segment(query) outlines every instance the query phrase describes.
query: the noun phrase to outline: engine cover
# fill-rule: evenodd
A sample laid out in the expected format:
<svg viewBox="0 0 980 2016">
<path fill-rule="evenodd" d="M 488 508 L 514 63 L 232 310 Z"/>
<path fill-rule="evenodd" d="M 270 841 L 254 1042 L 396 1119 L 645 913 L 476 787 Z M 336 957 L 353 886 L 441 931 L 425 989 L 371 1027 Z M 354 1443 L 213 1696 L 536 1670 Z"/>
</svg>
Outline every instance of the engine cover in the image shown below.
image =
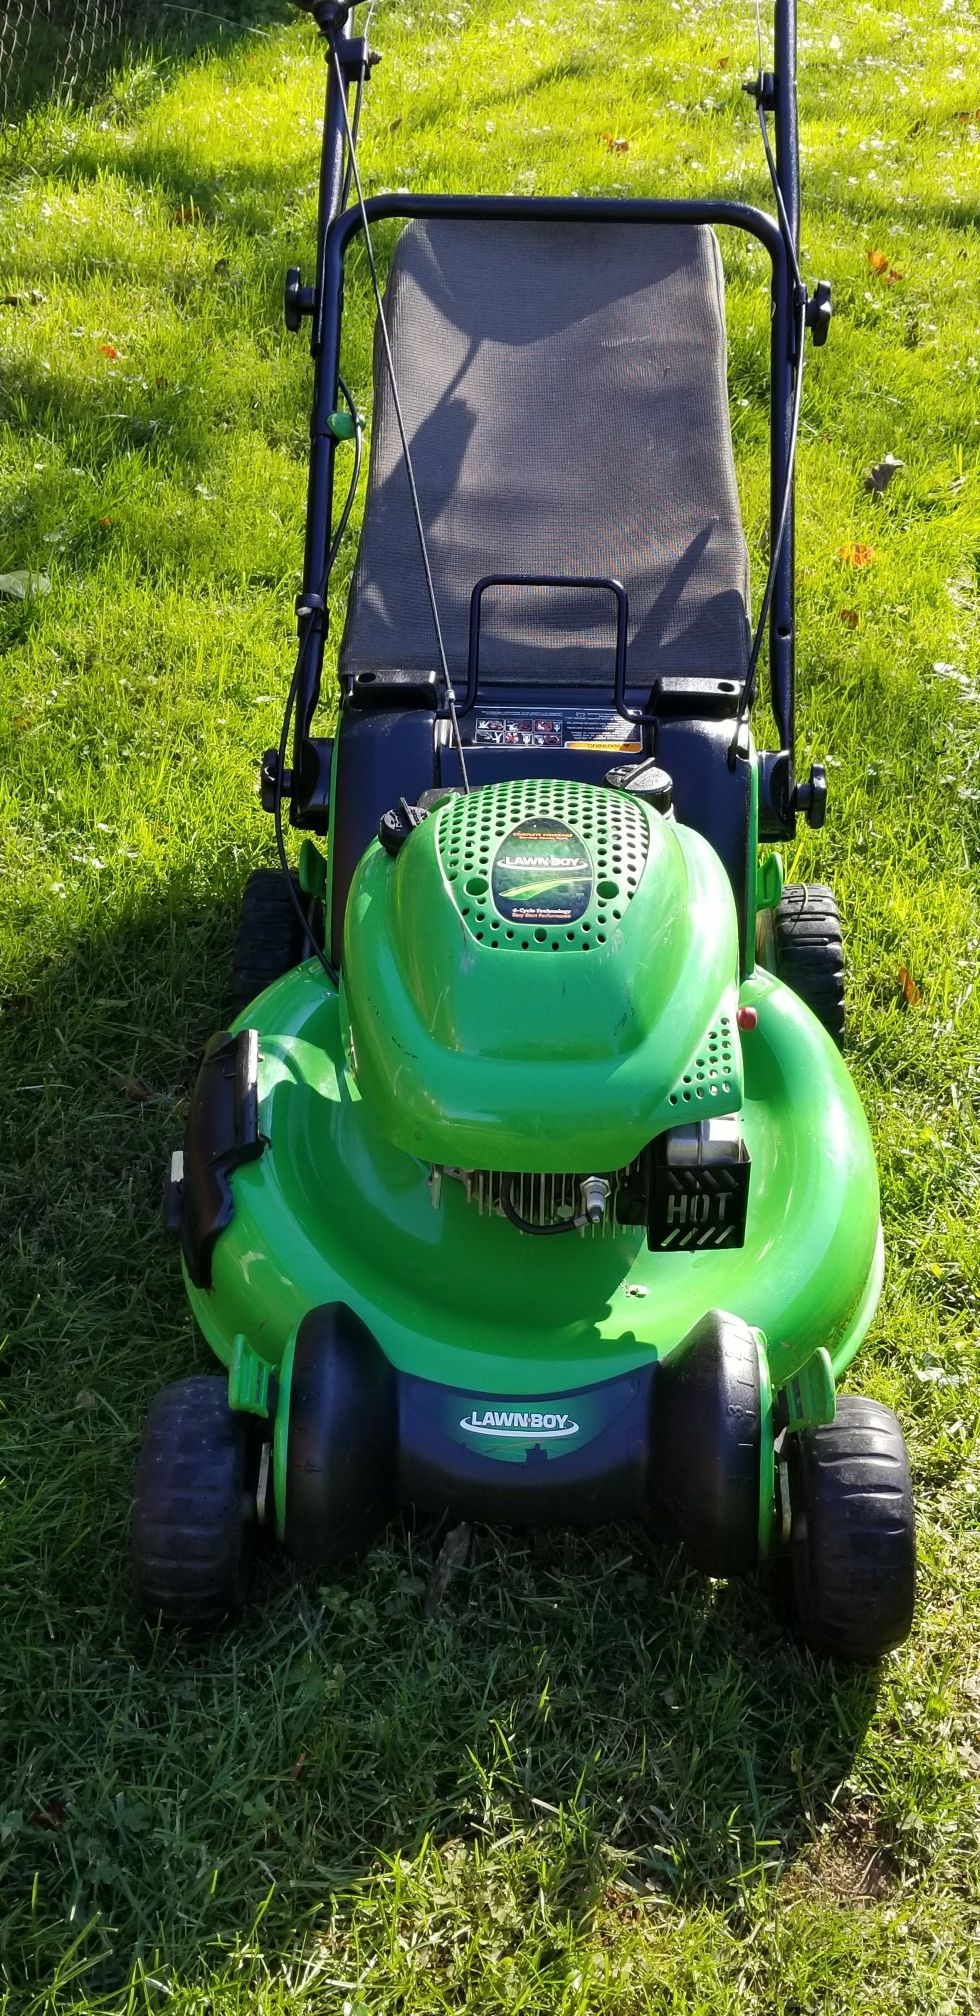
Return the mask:
<svg viewBox="0 0 980 2016">
<path fill-rule="evenodd" d="M 348 1061 L 357 1089 L 390 1139 L 413 1156 L 456 1168 L 619 1170 L 665 1128 L 737 1110 L 741 1103 L 741 1057 L 736 1025 L 738 945 L 735 905 L 725 870 L 707 841 L 622 791 L 565 780 L 536 779 L 495 784 L 445 799 L 411 834 L 394 857 L 372 843 L 354 876 L 345 926 L 342 990 Z"/>
</svg>

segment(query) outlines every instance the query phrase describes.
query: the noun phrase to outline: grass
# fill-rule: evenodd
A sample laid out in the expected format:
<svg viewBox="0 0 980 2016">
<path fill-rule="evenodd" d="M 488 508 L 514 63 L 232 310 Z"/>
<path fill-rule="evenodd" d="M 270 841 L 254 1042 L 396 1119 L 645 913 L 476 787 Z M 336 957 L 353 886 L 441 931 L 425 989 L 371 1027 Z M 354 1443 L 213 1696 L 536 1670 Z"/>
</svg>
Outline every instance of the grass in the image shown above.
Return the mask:
<svg viewBox="0 0 980 2016">
<path fill-rule="evenodd" d="M 807 272 L 832 277 L 838 316 L 808 379 L 800 475 L 801 744 L 831 764 L 832 824 L 790 851 L 789 872 L 833 880 L 846 917 L 851 972 L 851 1063 L 873 1121 L 881 1169 L 889 1267 L 880 1315 L 853 1380 L 900 1409 L 914 1460 L 922 1565 L 918 1629 L 876 1678 L 816 1665 L 792 1645 L 756 1588 L 705 1584 L 634 1532 L 525 1539 L 482 1533 L 432 1618 L 422 1608 L 439 1535 L 393 1531 L 359 1568 L 325 1582 L 270 1564 L 244 1625 L 204 1646 L 155 1634 L 133 1615 L 125 1564 L 130 1480 L 142 1415 L 157 1385 L 206 1361 L 157 1226 L 161 1168 L 180 1130 L 196 1054 L 225 1011 L 234 907 L 247 871 L 271 852 L 253 788 L 254 758 L 274 738 L 288 675 L 303 518 L 308 358 L 280 326 L 282 269 L 311 255 L 322 65 L 305 21 L 223 38 L 211 50 L 135 52 L 92 109 L 35 108 L 28 152 L 3 186 L 0 568 L 46 574 L 51 593 L 0 601 L 2 1098 L 4 1523 L 0 1532 L 0 1975 L 10 2016 L 169 2009 L 190 2016 L 516 2012 L 531 2016 L 968 2012 L 980 2001 L 980 1694 L 976 1456 L 978 1428 L 978 612 L 980 592 L 977 23 L 962 0 L 889 7 L 803 3 L 801 29 Z M 721 0 L 660 9 L 540 3 L 526 21 L 487 0 L 448 14 L 380 10 L 363 160 L 369 186 L 730 193 L 765 200 L 764 172 L 740 80 L 754 61 L 751 9 Z M 765 508 L 765 297 L 757 254 L 728 246 L 735 437 L 757 579 Z M 364 273 L 355 271 L 348 316 L 348 370 L 368 402 L 370 326 Z M 882 497 L 865 492 L 864 472 L 890 452 L 903 462 Z"/>
</svg>

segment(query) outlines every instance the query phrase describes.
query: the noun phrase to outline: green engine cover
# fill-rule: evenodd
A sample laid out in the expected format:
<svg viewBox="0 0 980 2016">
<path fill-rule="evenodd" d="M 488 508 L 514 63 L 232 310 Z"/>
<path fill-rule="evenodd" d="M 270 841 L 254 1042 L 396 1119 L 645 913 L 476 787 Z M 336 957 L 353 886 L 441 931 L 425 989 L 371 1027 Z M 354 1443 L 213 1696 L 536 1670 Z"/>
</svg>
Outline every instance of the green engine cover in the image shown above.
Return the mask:
<svg viewBox="0 0 980 2016">
<path fill-rule="evenodd" d="M 739 1109 L 743 1096 L 737 1026 L 738 936 L 733 894 L 721 863 L 701 835 L 664 818 L 629 794 L 566 780 L 534 779 L 495 784 L 448 798 L 411 834 L 394 859 L 373 843 L 356 871 L 347 912 L 342 987 L 345 1040 L 353 1081 L 387 1138 L 410 1155 L 454 1168 L 608 1171 L 624 1167 L 665 1128 Z"/>
</svg>

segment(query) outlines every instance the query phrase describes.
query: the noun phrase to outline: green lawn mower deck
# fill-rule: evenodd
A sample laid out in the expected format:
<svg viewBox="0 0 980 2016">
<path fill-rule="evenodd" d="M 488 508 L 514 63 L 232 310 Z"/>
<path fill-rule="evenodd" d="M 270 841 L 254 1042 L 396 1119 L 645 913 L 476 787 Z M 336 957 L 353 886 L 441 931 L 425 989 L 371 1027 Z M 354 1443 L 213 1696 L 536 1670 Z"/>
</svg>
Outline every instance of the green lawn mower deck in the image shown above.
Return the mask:
<svg viewBox="0 0 980 2016">
<path fill-rule="evenodd" d="M 236 953 L 237 1016 L 208 1046 L 166 1192 L 191 1306 L 223 1374 L 178 1382 L 150 1410 L 137 1477 L 133 1548 L 142 1607 L 181 1623 L 215 1623 L 239 1609 L 262 1527 L 304 1563 L 342 1561 L 399 1512 L 516 1522 L 638 1519 L 716 1577 L 790 1560 L 800 1631 L 814 1649 L 872 1662 L 908 1634 L 914 1601 L 914 1527 L 904 1439 L 889 1409 L 836 1391 L 875 1315 L 883 1268 L 877 1174 L 867 1122 L 841 1054 L 844 1008 L 841 927 L 829 889 L 783 883 L 778 855 L 759 846 L 824 821 L 824 773 L 796 779 L 793 750 L 792 460 L 806 332 L 825 335 L 830 299 L 794 284 L 795 108 L 785 77 L 792 0 L 776 0 L 783 71 L 767 81 L 785 137 L 780 221 L 732 204 L 383 197 L 345 207 L 343 174 L 323 174 L 319 294 L 289 279 L 287 319 L 318 311 L 309 529 L 299 657 L 280 742 L 261 770 L 285 871 L 282 811 L 308 832 L 297 876 L 259 869 L 247 887 Z M 370 478 L 340 660 L 340 712 L 333 743 L 314 732 L 325 644 L 325 584 L 349 505 L 330 539 L 334 457 L 363 424 L 338 413 L 342 251 L 374 215 L 407 217 L 379 312 Z M 770 570 L 753 639 L 727 404 L 723 292 L 714 221 L 735 223 L 763 241 L 773 262 L 773 511 Z M 333 1 L 314 10 L 332 50 L 324 145 L 335 169 L 351 148 L 342 98 L 370 66 Z M 757 752 L 748 725 L 765 622 L 779 749 Z"/>
</svg>

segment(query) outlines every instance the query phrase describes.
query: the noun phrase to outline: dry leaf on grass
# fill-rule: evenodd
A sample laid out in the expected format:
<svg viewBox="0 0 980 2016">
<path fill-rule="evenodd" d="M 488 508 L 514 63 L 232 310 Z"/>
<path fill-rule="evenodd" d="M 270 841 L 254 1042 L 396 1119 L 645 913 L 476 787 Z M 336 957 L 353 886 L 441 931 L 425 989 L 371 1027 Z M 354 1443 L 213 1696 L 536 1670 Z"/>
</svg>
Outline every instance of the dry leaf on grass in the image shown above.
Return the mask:
<svg viewBox="0 0 980 2016">
<path fill-rule="evenodd" d="M 442 1546 L 430 1579 L 424 1602 L 424 1616 L 430 1620 L 435 1614 L 453 1579 L 466 1560 L 470 1545 L 471 1529 L 468 1524 L 462 1523 L 450 1531 Z"/>
<path fill-rule="evenodd" d="M 142 1078 L 135 1074 L 129 1075 L 110 1073 L 110 1082 L 125 1098 L 141 1103 L 153 1102 L 157 1097 Z"/>
<path fill-rule="evenodd" d="M 923 997 L 921 989 L 906 966 L 902 964 L 899 968 L 897 978 L 906 1004 L 910 1007 L 917 1007 L 921 1002 Z"/>
<path fill-rule="evenodd" d="M 858 542 L 854 542 L 841 546 L 838 550 L 840 560 L 857 568 L 863 568 L 873 563 L 876 557 L 875 549 L 869 545 Z"/>
<path fill-rule="evenodd" d="M 52 1799 L 30 1816 L 30 1826 L 42 1829 L 54 1829 L 60 1827 L 67 1819 L 67 1808 L 60 1799 Z"/>
<path fill-rule="evenodd" d="M 868 264 L 877 276 L 883 278 L 891 285 L 901 281 L 903 277 L 902 272 L 891 265 L 888 255 L 879 250 L 872 250 L 867 253 Z"/>
</svg>

